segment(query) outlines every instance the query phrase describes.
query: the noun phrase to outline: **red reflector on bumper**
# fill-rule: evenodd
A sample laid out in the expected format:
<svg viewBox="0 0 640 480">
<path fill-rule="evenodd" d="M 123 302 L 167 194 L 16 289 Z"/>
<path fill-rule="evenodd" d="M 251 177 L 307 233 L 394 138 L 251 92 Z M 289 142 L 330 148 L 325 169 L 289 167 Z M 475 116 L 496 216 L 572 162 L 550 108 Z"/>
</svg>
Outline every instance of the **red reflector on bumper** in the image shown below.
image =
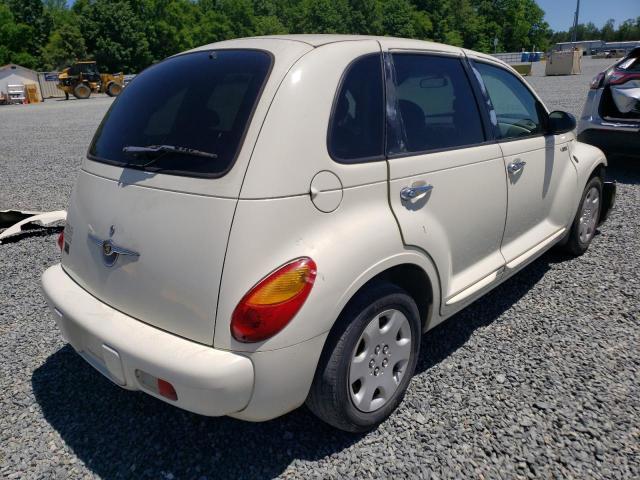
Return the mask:
<svg viewBox="0 0 640 480">
<path fill-rule="evenodd" d="M 158 393 L 162 396 L 171 400 L 177 400 L 177 394 L 173 386 L 168 382 L 159 378 L 157 381 Z"/>
</svg>

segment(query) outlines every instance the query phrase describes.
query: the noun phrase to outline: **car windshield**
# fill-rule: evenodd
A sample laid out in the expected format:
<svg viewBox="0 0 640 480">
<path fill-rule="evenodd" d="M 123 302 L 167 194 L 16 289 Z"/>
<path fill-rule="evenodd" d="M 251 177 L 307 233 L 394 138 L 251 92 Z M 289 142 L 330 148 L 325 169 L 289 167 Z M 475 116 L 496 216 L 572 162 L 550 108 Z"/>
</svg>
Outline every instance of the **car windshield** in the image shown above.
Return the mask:
<svg viewBox="0 0 640 480">
<path fill-rule="evenodd" d="M 271 65 L 271 57 L 267 53 L 254 50 L 218 50 L 189 53 L 170 58 L 149 68 L 135 78 L 114 102 L 97 131 L 89 150 L 89 159 L 116 165 L 169 174 L 204 177 L 218 177 L 224 175 L 232 166 Z M 126 151 L 129 146 L 181 146 L 173 149 L 164 148 L 163 154 L 153 162 L 142 162 Z M 213 154 L 193 156 L 192 150 Z"/>
</svg>

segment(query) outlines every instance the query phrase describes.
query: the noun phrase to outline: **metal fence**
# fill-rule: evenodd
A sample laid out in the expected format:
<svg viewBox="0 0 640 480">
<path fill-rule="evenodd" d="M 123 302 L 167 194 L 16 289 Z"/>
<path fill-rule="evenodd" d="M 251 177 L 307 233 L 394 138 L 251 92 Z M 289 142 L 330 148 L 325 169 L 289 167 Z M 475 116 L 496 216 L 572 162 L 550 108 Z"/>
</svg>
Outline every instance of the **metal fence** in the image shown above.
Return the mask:
<svg viewBox="0 0 640 480">
<path fill-rule="evenodd" d="M 58 72 L 38 72 L 38 80 L 40 87 L 40 91 L 43 99 L 50 98 L 63 97 L 65 96 L 63 91 L 57 88 L 58 80 Z"/>
<path fill-rule="evenodd" d="M 509 64 L 516 64 L 531 63 L 536 62 L 541 60 L 543 56 L 542 52 L 509 52 L 505 53 L 496 53 L 491 55 Z"/>
</svg>

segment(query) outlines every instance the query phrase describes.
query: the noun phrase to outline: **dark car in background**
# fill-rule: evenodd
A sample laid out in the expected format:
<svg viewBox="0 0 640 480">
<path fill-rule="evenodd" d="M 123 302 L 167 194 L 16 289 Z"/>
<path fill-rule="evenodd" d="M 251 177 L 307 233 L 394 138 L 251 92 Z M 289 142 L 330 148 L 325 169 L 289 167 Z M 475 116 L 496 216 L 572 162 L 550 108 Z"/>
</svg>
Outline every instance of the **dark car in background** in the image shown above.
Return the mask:
<svg viewBox="0 0 640 480">
<path fill-rule="evenodd" d="M 618 154 L 622 155 L 640 157 L 640 48 L 636 48 L 623 58 L 593 78 L 583 111 L 578 123 L 578 140 L 597 146 L 608 154 Z"/>
</svg>

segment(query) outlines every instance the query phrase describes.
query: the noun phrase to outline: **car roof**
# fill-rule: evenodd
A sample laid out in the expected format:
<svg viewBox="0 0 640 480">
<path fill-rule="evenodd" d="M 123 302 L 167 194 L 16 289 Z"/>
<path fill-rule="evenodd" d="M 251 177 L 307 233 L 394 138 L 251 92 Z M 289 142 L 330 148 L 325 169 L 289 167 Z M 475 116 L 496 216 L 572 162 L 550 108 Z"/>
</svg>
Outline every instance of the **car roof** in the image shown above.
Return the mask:
<svg viewBox="0 0 640 480">
<path fill-rule="evenodd" d="M 322 46 L 331 43 L 354 41 L 373 40 L 382 42 L 391 40 L 407 42 L 407 44 L 420 44 L 424 46 L 431 44 L 435 47 L 446 45 L 433 42 L 386 36 L 358 35 L 336 34 L 292 34 L 288 35 L 272 35 L 257 37 L 250 37 L 253 39 L 267 39 L 271 38 L 302 42 L 314 47 Z"/>
<path fill-rule="evenodd" d="M 205 48 L 211 45 L 222 46 L 229 42 L 234 42 L 240 40 L 247 42 L 254 41 L 259 44 L 262 41 L 275 40 L 296 42 L 305 44 L 310 47 L 315 48 L 334 43 L 358 41 L 371 40 L 378 41 L 382 44 L 392 42 L 395 48 L 416 48 L 434 50 L 449 50 L 454 49 L 458 51 L 463 51 L 458 47 L 429 41 L 383 36 L 357 35 L 335 34 L 288 34 L 286 35 L 272 35 L 248 37 L 227 40 L 200 47 L 198 48 Z"/>
<path fill-rule="evenodd" d="M 386 36 L 331 34 L 289 34 L 285 35 L 273 35 L 248 37 L 226 40 L 195 48 L 193 51 L 214 48 L 237 47 L 241 45 L 259 49 L 262 43 L 273 42 L 294 42 L 312 49 L 334 43 L 371 40 L 380 42 L 383 48 L 415 50 L 422 50 L 465 54 L 470 57 L 489 61 L 502 66 L 516 73 L 508 64 L 493 56 L 475 51 L 441 43 L 429 41 Z"/>
</svg>

